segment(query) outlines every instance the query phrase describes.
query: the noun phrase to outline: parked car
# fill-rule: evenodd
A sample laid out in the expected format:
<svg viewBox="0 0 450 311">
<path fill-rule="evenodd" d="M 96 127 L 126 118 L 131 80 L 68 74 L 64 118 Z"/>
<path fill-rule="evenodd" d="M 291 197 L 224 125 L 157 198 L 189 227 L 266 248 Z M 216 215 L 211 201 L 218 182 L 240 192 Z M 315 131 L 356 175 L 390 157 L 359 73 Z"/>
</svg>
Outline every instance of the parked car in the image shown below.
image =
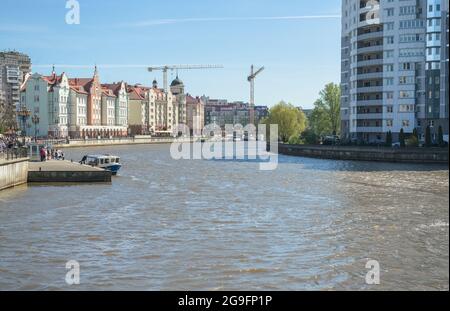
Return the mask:
<svg viewBox="0 0 450 311">
<path fill-rule="evenodd" d="M 339 136 L 335 135 L 328 135 L 330 136 L 325 136 L 322 141 L 322 144 L 325 145 L 338 145 L 340 143 L 340 139 Z"/>
</svg>

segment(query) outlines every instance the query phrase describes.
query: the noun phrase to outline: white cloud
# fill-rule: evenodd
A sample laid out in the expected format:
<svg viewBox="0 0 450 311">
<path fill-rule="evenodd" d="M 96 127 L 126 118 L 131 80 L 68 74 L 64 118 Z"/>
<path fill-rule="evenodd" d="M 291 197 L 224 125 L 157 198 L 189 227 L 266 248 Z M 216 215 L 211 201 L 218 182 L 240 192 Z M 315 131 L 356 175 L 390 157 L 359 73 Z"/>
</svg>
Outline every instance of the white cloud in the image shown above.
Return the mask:
<svg viewBox="0 0 450 311">
<path fill-rule="evenodd" d="M 185 23 L 208 22 L 240 21 L 268 21 L 279 20 L 277 21 L 286 20 L 296 20 L 319 19 L 337 19 L 342 17 L 338 14 L 330 14 L 328 15 L 304 15 L 290 16 L 256 17 L 217 17 L 195 18 L 166 19 L 158 19 L 142 21 L 134 23 L 124 24 L 121 26 L 130 27 L 146 27 L 150 26 L 172 24 Z"/>
</svg>

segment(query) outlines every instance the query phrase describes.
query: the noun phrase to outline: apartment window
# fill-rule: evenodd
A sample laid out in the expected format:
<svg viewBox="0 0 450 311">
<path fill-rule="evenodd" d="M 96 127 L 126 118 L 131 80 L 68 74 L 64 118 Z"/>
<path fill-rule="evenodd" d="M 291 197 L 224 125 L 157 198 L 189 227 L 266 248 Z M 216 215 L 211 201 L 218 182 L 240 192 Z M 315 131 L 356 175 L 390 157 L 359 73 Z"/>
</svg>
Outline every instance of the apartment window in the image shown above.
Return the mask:
<svg viewBox="0 0 450 311">
<path fill-rule="evenodd" d="M 409 120 L 402 120 L 402 126 L 405 127 L 409 127 Z"/>
<path fill-rule="evenodd" d="M 392 78 L 385 78 L 384 81 L 384 85 L 385 85 L 389 86 L 394 84 L 394 79 Z"/>
<path fill-rule="evenodd" d="M 387 113 L 393 113 L 393 106 L 391 105 L 387 106 L 386 105 L 386 109 Z"/>
<path fill-rule="evenodd" d="M 428 7 L 429 9 L 428 10 L 429 12 L 433 12 L 433 5 L 429 5 Z"/>
<path fill-rule="evenodd" d="M 400 69 L 403 70 L 411 70 L 412 68 L 411 63 L 407 62 L 403 63 L 400 64 Z"/>
<path fill-rule="evenodd" d="M 386 126 L 388 127 L 392 127 L 393 125 L 393 120 L 391 119 L 387 119 L 386 122 Z"/>
<path fill-rule="evenodd" d="M 384 65 L 384 71 L 387 72 L 393 72 L 394 70 L 394 65 L 392 64 L 388 64 Z"/>
<path fill-rule="evenodd" d="M 385 44 L 393 44 L 394 42 L 394 37 L 392 36 L 387 36 L 389 37 L 385 37 Z"/>
<path fill-rule="evenodd" d="M 386 16 L 390 17 L 393 16 L 394 16 L 394 8 L 387 8 L 389 9 L 385 9 Z"/>
<path fill-rule="evenodd" d="M 384 29 L 389 30 L 393 30 L 394 28 L 394 22 L 388 22 L 390 23 L 386 23 L 385 26 L 386 28 Z"/>
</svg>

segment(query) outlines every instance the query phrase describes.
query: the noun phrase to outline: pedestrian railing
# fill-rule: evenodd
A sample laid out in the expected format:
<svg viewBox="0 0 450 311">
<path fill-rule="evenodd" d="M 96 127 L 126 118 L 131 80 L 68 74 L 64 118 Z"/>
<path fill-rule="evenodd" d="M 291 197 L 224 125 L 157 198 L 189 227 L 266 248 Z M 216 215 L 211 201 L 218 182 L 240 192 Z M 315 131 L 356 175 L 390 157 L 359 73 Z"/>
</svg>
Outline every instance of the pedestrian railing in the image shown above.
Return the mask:
<svg viewBox="0 0 450 311">
<path fill-rule="evenodd" d="M 4 160 L 5 161 L 23 158 L 25 158 L 28 156 L 27 149 L 28 148 L 19 147 L 21 148 L 11 148 L 4 150 L 0 152 L 0 160 Z"/>
</svg>

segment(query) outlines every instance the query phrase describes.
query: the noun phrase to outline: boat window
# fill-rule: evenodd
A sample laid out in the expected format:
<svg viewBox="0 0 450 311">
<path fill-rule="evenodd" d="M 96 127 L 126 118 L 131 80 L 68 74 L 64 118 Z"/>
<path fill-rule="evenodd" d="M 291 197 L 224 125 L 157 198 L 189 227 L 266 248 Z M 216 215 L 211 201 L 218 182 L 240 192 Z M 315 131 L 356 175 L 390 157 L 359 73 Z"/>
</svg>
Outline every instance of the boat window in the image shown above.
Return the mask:
<svg viewBox="0 0 450 311">
<path fill-rule="evenodd" d="M 100 164 L 104 164 L 104 160 L 102 159 L 100 159 Z"/>
<path fill-rule="evenodd" d="M 119 163 L 120 162 L 120 158 L 116 158 L 116 163 Z"/>
<path fill-rule="evenodd" d="M 109 163 L 109 159 L 107 159 L 109 158 L 105 159 L 105 163 L 108 164 Z"/>
</svg>

